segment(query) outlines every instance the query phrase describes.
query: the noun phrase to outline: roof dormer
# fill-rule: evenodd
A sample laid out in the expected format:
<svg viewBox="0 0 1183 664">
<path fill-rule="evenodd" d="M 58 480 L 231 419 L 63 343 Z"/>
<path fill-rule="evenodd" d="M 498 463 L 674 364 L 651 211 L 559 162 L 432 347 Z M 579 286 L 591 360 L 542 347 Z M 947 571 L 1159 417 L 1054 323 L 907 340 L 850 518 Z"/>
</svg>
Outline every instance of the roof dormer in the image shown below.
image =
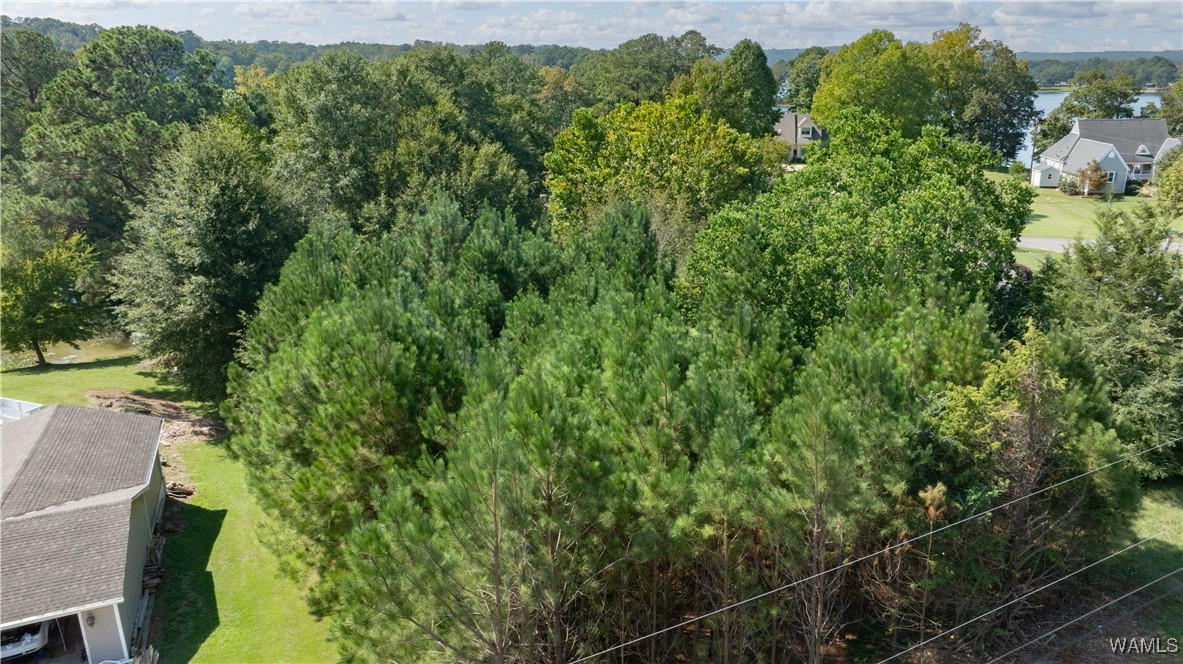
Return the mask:
<svg viewBox="0 0 1183 664">
<path fill-rule="evenodd" d="M 1135 154 L 1139 156 L 1152 156 L 1152 154 L 1148 147 L 1144 144 L 1141 144 L 1136 151 Z"/>
</svg>

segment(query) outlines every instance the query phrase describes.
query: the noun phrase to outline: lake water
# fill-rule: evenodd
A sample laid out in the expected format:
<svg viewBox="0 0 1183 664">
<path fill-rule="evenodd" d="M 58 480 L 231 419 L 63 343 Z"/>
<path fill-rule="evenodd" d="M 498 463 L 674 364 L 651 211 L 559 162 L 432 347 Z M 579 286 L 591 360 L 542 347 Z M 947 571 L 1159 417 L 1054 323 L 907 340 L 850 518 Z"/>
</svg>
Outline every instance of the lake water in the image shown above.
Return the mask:
<svg viewBox="0 0 1183 664">
<path fill-rule="evenodd" d="M 1068 93 L 1064 91 L 1040 91 L 1037 95 L 1035 102 L 1035 108 L 1045 116 L 1061 104 Z M 1149 103 L 1161 104 L 1161 93 L 1155 92 L 1147 92 L 1138 96 L 1134 105 L 1134 113 L 1135 117 Z M 1032 138 L 1029 132 L 1027 138 L 1016 159 L 1016 160 L 1026 165 L 1030 163 L 1032 152 Z"/>
</svg>

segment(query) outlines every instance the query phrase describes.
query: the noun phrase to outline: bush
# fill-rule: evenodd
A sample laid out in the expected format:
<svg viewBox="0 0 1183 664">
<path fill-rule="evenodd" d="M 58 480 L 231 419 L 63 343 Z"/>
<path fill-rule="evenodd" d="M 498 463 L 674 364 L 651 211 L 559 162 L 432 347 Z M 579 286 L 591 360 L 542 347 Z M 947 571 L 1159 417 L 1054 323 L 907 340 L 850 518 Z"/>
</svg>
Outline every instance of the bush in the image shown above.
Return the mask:
<svg viewBox="0 0 1183 664">
<path fill-rule="evenodd" d="M 1124 192 L 1125 195 L 1133 196 L 1138 195 L 1144 183 L 1142 181 L 1131 178 L 1127 180 Z"/>
<path fill-rule="evenodd" d="M 1029 169 L 1022 162 L 1014 161 L 1008 166 L 1008 173 L 1012 176 L 1021 179 L 1026 179 L 1029 174 Z"/>
<path fill-rule="evenodd" d="M 1061 177 L 1061 179 L 1058 187 L 1060 191 L 1066 194 L 1075 196 L 1080 194 L 1080 187 L 1075 177 L 1067 176 L 1069 177 Z"/>
</svg>

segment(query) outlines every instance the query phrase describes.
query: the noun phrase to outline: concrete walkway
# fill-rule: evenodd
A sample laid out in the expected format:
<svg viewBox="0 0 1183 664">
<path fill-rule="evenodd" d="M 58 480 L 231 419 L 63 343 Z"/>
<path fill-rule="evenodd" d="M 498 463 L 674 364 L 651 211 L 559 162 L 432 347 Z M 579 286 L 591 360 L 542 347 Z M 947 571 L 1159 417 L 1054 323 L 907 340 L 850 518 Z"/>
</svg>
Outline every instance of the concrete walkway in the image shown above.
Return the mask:
<svg viewBox="0 0 1183 664">
<path fill-rule="evenodd" d="M 1065 238 L 1053 238 L 1029 236 L 1021 236 L 1018 242 L 1018 246 L 1023 248 L 1036 249 L 1061 253 L 1065 252 L 1069 246 L 1070 247 L 1074 240 Z M 1176 240 L 1170 243 L 1170 249 L 1176 253 L 1183 253 L 1183 243 Z"/>
</svg>

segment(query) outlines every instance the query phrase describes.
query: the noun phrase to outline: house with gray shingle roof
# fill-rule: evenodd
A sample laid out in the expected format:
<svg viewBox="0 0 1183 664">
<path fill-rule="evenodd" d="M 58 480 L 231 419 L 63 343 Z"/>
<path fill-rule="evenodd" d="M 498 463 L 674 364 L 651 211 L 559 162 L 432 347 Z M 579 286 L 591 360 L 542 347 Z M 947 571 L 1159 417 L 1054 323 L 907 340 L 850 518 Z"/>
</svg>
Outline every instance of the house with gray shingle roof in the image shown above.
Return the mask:
<svg viewBox="0 0 1183 664">
<path fill-rule="evenodd" d="M 29 413 L 0 427 L 0 626 L 9 633 L 50 621 L 76 620 L 86 651 L 86 662 L 127 659 L 133 648 L 132 636 L 142 600 L 143 575 L 166 496 L 158 447 L 163 420 L 155 417 L 90 408 L 56 405 Z"/>
<path fill-rule="evenodd" d="M 1074 177 L 1077 172 L 1095 160 L 1108 175 L 1109 182 L 1103 191 L 1107 193 L 1122 193 L 1130 179 L 1142 181 L 1152 179 L 1155 164 L 1169 151 L 1180 144 L 1179 139 L 1170 137 L 1165 119 L 1077 119 L 1070 133 L 1046 149 L 1040 156 L 1040 163 L 1032 169 L 1031 184 L 1042 187 L 1057 187 L 1061 177 Z"/>
<path fill-rule="evenodd" d="M 803 159 L 805 154 L 805 149 L 810 143 L 827 141 L 829 137 L 827 132 L 816 125 L 808 113 L 784 112 L 774 127 L 778 138 L 790 146 L 789 159 L 795 161 Z"/>
</svg>

